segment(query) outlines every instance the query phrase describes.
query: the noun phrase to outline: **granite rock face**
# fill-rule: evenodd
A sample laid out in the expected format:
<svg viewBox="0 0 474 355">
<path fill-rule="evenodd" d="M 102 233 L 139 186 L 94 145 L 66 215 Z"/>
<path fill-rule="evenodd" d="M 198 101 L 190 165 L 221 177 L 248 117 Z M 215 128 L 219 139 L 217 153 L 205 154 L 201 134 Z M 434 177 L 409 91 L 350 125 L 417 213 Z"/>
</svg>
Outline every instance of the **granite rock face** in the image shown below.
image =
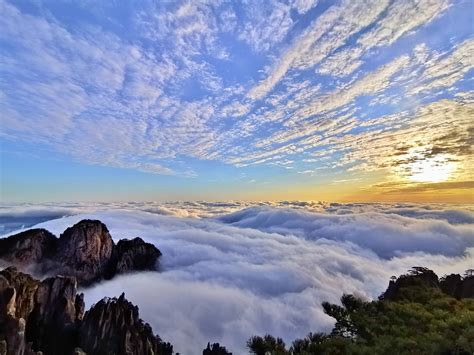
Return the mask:
<svg viewBox="0 0 474 355">
<path fill-rule="evenodd" d="M 83 294 L 77 295 L 77 283 L 75 278 L 70 276 L 55 276 L 57 277 L 48 278 L 41 282 L 35 294 L 34 301 L 35 305 L 32 311 L 27 318 L 26 329 L 26 339 L 32 342 L 32 348 L 38 351 L 40 350 L 47 354 L 71 353 L 72 352 L 78 326 L 79 322 L 82 318 L 84 310 Z"/>
<path fill-rule="evenodd" d="M 3 263 L 14 265 L 0 271 L 0 355 L 31 355 L 36 354 L 55 355 L 114 354 L 121 355 L 148 354 L 152 355 L 172 354 L 172 346 L 153 334 L 151 327 L 139 318 L 138 308 L 126 300 L 123 294 L 120 298 L 106 299 L 99 302 L 86 313 L 83 295 L 77 293 L 78 285 L 88 285 L 101 279 L 109 279 L 119 273 L 131 272 L 137 270 L 154 270 L 161 253 L 155 246 L 140 239 L 122 240 L 115 244 L 105 224 L 96 220 L 83 220 L 63 232 L 59 239 L 45 229 L 32 229 L 4 239 L 0 239 L 0 258 Z M 53 276 L 40 281 L 21 271 L 29 270 L 36 274 Z"/>
<path fill-rule="evenodd" d="M 123 293 L 119 298 L 103 299 L 93 306 L 85 315 L 79 331 L 79 344 L 84 351 L 90 355 L 135 354 L 151 355 L 156 354 L 172 354 L 173 348 L 169 343 L 164 343 L 159 337 L 154 335 L 150 326 L 139 319 L 138 308 L 126 300 Z"/>
<path fill-rule="evenodd" d="M 35 263 L 39 263 L 47 259 L 51 259 L 54 254 L 56 249 L 57 239 L 52 233 L 44 229 L 31 229 L 9 237 L 8 238 L 0 239 L 0 257 L 6 261 L 21 266 L 26 266 Z"/>
<path fill-rule="evenodd" d="M 84 306 L 83 295 L 77 293 L 77 283 L 74 276 L 58 276 L 39 281 L 19 271 L 13 267 L 0 271 L 0 355 L 20 355 L 45 354 L 49 355 L 88 354 L 111 354 L 122 355 L 155 354 L 172 354 L 172 346 L 153 334 L 151 327 L 139 318 L 138 308 L 126 300 L 123 294 L 119 299 L 105 299 L 99 302 L 84 314 Z"/>
<path fill-rule="evenodd" d="M 31 271 L 41 275 L 46 274 L 75 276 L 79 285 L 87 285 L 102 279 L 111 279 L 115 274 L 140 270 L 154 270 L 157 260 L 162 254 L 155 246 L 138 238 L 130 240 L 121 240 L 115 244 L 105 224 L 97 220 L 83 220 L 63 232 L 59 239 L 45 229 L 33 229 L 0 240 L 0 259 L 9 264 L 17 267 L 24 271 Z"/>
<path fill-rule="evenodd" d="M 81 319 L 84 308 L 82 295 L 77 295 L 77 283 L 75 278 L 58 276 L 53 278 L 48 278 L 41 282 L 26 274 L 19 272 L 14 266 L 0 271 L 0 340 L 5 342 L 5 354 L 33 354 L 40 350 L 46 354 L 58 354 L 70 352 L 70 344 L 74 340 L 77 327 L 77 321 Z"/>
<path fill-rule="evenodd" d="M 154 270 L 157 259 L 161 256 L 161 252 L 152 244 L 144 242 L 142 239 L 137 237 L 131 240 L 120 240 L 117 244 L 115 250 L 115 259 L 114 263 L 115 269 L 115 273 L 119 274 L 136 270 Z"/>
<path fill-rule="evenodd" d="M 110 234 L 106 226 L 102 222 L 94 220 L 83 220 L 71 227 L 66 229 L 59 239 L 57 252 L 54 259 L 61 265 L 62 269 L 61 273 L 75 276 L 83 283 L 89 283 L 101 278 L 104 274 L 111 258 L 114 247 L 114 243 Z"/>
</svg>

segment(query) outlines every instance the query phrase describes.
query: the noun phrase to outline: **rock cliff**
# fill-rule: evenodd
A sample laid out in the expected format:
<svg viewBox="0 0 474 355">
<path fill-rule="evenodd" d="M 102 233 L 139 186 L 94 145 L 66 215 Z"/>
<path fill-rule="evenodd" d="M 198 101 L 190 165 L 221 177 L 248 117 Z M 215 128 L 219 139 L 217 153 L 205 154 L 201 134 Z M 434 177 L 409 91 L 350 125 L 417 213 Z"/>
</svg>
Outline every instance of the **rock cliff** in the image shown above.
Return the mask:
<svg viewBox="0 0 474 355">
<path fill-rule="evenodd" d="M 61 273 L 76 276 L 78 280 L 84 283 L 89 283 L 102 277 L 107 269 L 115 246 L 111 236 L 106 226 L 102 222 L 95 220 L 83 220 L 64 231 L 59 238 L 57 251 L 54 259 L 61 265 Z"/>
<path fill-rule="evenodd" d="M 140 319 L 138 308 L 126 300 L 124 294 L 117 299 L 104 299 L 84 313 L 83 295 L 77 293 L 77 282 L 74 276 L 56 276 L 39 281 L 13 267 L 0 271 L 0 355 L 25 355 L 40 354 L 53 355 L 86 354 L 92 355 L 97 354 L 136 355 L 140 354 L 167 355 L 172 354 L 172 346 L 153 334 L 151 327 Z"/>
<path fill-rule="evenodd" d="M 154 270 L 157 259 L 161 256 L 161 252 L 153 245 L 145 242 L 140 238 L 137 237 L 131 240 L 121 240 L 118 242 L 114 251 L 114 260 L 113 264 L 116 268 L 112 272 L 118 274 L 138 270 Z"/>
<path fill-rule="evenodd" d="M 6 238 L 0 239 L 0 257 L 6 261 L 21 266 L 27 266 L 35 263 L 39 263 L 47 259 L 51 259 L 56 250 L 57 238 L 50 232 L 44 229 L 31 229 Z"/>
<path fill-rule="evenodd" d="M 29 271 L 39 275 L 45 274 L 74 276 L 80 285 L 87 285 L 101 279 L 111 279 L 115 274 L 139 270 L 154 270 L 157 260 L 162 254 L 155 246 L 138 238 L 130 240 L 121 240 L 115 244 L 105 224 L 97 220 L 83 220 L 64 231 L 59 239 L 45 229 L 32 229 L 0 240 L 0 258 L 9 264 L 17 267 L 23 271 Z"/>
<path fill-rule="evenodd" d="M 123 293 L 119 298 L 103 299 L 93 306 L 85 315 L 79 331 L 79 345 L 88 355 L 137 354 L 149 355 L 158 354 L 172 354 L 173 347 L 168 343 L 164 343 L 159 337 L 154 335 L 150 326 L 142 321 L 139 317 L 138 308 L 126 300 Z"/>
</svg>

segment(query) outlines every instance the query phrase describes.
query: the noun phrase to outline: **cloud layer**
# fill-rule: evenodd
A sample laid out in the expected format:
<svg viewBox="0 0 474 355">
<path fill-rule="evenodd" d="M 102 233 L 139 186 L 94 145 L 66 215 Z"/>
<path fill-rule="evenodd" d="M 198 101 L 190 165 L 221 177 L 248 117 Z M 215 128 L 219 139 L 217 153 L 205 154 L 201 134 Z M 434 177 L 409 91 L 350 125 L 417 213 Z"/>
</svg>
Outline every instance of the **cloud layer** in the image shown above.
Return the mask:
<svg viewBox="0 0 474 355">
<path fill-rule="evenodd" d="M 39 224 L 57 234 L 82 218 L 97 218 L 106 223 L 115 239 L 139 236 L 159 247 L 164 254 L 160 264 L 161 273 L 141 273 L 123 276 L 85 290 L 86 302 L 90 305 L 105 296 L 114 296 L 124 291 L 129 298 L 140 307 L 141 316 L 165 339 L 175 344 L 175 350 L 185 354 L 193 354 L 204 347 L 208 341 L 220 341 L 237 354 L 245 353 L 245 341 L 249 336 L 269 332 L 288 341 L 305 335 L 309 331 L 328 330 L 332 325 L 332 320 L 323 314 L 320 303 L 325 300 L 336 303 L 343 292 L 351 292 L 367 298 L 377 297 L 386 288 L 389 277 L 402 273 L 412 266 L 421 265 L 433 268 L 437 273 L 460 272 L 472 266 L 474 259 L 474 216 L 472 210 L 438 206 L 404 205 L 325 204 L 311 203 L 282 202 L 277 207 L 262 203 L 228 214 L 216 214 L 212 217 L 198 218 L 182 217 L 122 208 L 99 210 L 96 205 L 94 213 L 83 213 Z M 218 205 L 213 208 L 233 210 L 237 202 L 228 206 Z M 196 203 L 193 208 L 202 204 L 209 212 L 213 203 Z"/>
</svg>

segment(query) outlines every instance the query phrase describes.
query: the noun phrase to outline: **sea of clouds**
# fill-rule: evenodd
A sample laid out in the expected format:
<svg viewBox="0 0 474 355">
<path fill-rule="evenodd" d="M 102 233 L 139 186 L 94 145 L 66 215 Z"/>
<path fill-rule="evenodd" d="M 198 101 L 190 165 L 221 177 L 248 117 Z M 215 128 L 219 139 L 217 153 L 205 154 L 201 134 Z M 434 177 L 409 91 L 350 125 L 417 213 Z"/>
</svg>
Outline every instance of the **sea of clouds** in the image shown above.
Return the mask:
<svg viewBox="0 0 474 355">
<path fill-rule="evenodd" d="M 331 329 L 334 321 L 323 313 L 321 306 L 322 301 L 337 302 L 343 293 L 353 293 L 372 300 L 385 290 L 390 276 L 403 273 L 413 266 L 427 266 L 441 275 L 474 267 L 474 215 L 473 206 L 397 204 L 333 204 L 322 202 L 285 202 L 241 202 L 212 203 L 204 202 L 24 205 L 7 205 L 0 208 L 0 219 L 4 235 L 13 233 L 12 229 L 27 228 L 33 223 L 58 235 L 66 228 L 85 218 L 99 219 L 106 224 L 115 240 L 139 236 L 157 246 L 163 253 L 159 266 L 161 273 L 147 272 L 125 275 L 83 290 L 88 306 L 107 296 L 117 296 L 122 292 L 140 308 L 140 314 L 164 340 L 172 342 L 176 351 L 185 354 L 198 354 L 209 341 L 220 342 L 236 354 L 246 353 L 245 342 L 252 335 L 270 333 L 288 342 L 311 331 L 326 331 Z"/>
</svg>

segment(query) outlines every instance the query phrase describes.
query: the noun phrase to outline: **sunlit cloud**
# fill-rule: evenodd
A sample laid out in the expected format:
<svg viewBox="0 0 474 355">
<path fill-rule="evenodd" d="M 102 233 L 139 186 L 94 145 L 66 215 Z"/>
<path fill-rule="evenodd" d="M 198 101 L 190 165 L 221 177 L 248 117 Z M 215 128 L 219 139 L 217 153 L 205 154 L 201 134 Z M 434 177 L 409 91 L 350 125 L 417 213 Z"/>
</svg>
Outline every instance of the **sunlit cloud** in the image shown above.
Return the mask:
<svg viewBox="0 0 474 355">
<path fill-rule="evenodd" d="M 208 173 L 226 167 L 256 174 L 247 180 L 266 181 L 271 169 L 279 169 L 279 174 L 296 178 L 320 176 L 315 171 L 328 175 L 327 181 L 345 180 L 335 174 L 377 173 L 381 182 L 406 180 L 415 183 L 472 180 L 472 103 L 473 39 L 468 30 L 472 20 L 469 1 L 298 1 L 287 2 L 271 1 L 265 3 L 177 2 L 132 4 L 133 11 L 125 11 L 126 4 L 70 4 L 82 15 L 73 21 L 53 4 L 1 2 L 0 105 L 1 124 L 0 138 L 16 152 L 54 152 L 64 159 L 87 165 L 111 167 L 162 175 L 209 180 Z"/>
<path fill-rule="evenodd" d="M 253 203 L 211 203 L 199 202 L 164 204 L 125 203 L 117 204 L 56 206 L 56 213 L 63 213 L 69 208 L 72 215 L 38 224 L 58 235 L 67 227 L 84 218 L 97 218 L 104 222 L 115 240 L 137 236 L 156 245 L 163 253 L 160 263 L 161 272 L 132 273 L 82 290 L 88 307 L 105 296 L 115 296 L 123 292 L 140 310 L 140 315 L 162 337 L 173 343 L 175 351 L 192 355 L 210 341 L 218 341 L 237 354 L 246 353 L 245 344 L 250 335 L 272 333 L 288 342 L 311 331 L 328 331 L 334 322 L 322 311 L 322 301 L 337 302 L 342 293 L 357 293 L 361 298 L 374 299 L 385 290 L 390 276 L 401 274 L 414 265 L 425 265 L 441 275 L 471 268 L 474 257 L 474 217 L 472 206 L 450 206 L 410 204 L 331 204 L 316 202 L 283 201 L 276 203 L 262 201 Z M 41 218 L 41 210 L 52 212 L 52 206 L 37 206 L 35 211 L 19 206 L 9 206 L 3 209 L 3 215 Z M 190 218 L 184 214 L 186 210 L 209 214 L 207 218 Z"/>
</svg>

